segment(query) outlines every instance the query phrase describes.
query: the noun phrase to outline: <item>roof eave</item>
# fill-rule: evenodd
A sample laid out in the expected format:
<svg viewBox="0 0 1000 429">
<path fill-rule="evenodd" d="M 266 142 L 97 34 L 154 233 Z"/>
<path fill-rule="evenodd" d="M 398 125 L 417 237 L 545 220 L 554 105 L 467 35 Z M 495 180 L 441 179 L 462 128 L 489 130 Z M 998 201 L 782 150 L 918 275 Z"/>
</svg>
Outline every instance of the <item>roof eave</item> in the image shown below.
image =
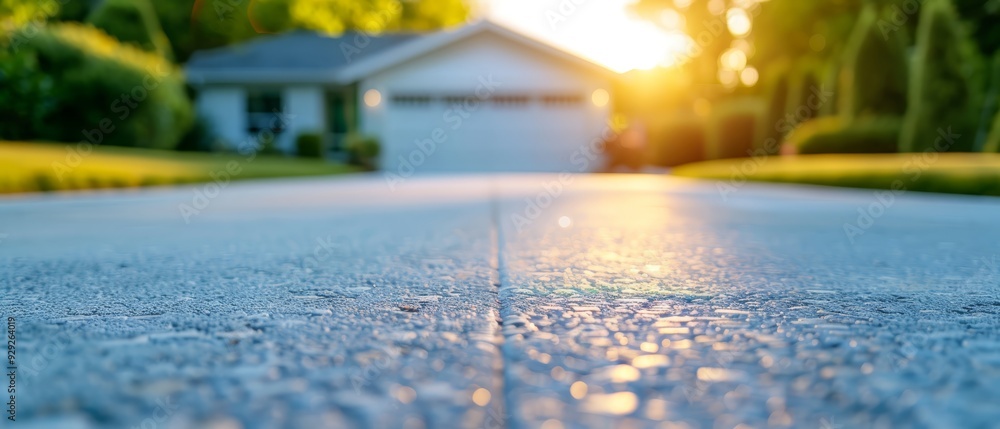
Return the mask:
<svg viewBox="0 0 1000 429">
<path fill-rule="evenodd" d="M 335 70 L 324 70 L 292 71 L 281 69 L 257 69 L 253 70 L 226 68 L 210 69 L 188 68 L 185 72 L 188 83 L 194 86 L 221 84 L 310 84 L 333 85 L 346 85 L 351 83 L 337 79 Z"/>
</svg>

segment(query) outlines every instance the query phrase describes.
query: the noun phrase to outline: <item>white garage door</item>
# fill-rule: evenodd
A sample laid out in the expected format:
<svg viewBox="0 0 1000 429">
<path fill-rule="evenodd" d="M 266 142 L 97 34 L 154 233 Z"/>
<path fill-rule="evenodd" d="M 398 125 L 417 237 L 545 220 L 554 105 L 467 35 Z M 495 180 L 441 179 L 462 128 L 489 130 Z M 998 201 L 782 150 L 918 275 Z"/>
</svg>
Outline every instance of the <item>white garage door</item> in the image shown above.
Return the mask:
<svg viewBox="0 0 1000 429">
<path fill-rule="evenodd" d="M 591 104 L 585 102 L 583 95 L 569 94 L 534 95 L 520 94 L 496 95 L 486 101 L 466 103 L 464 96 L 395 94 L 389 97 L 385 120 L 383 168 L 394 172 L 400 164 L 408 162 L 419 172 L 495 172 L 504 171 L 527 172 L 581 172 L 581 162 L 573 154 L 581 151 L 599 136 L 603 123 Z M 432 140 L 437 129 L 444 143 L 436 144 L 429 156 L 415 142 Z M 598 163 L 593 161 L 588 170 L 596 168 Z"/>
</svg>

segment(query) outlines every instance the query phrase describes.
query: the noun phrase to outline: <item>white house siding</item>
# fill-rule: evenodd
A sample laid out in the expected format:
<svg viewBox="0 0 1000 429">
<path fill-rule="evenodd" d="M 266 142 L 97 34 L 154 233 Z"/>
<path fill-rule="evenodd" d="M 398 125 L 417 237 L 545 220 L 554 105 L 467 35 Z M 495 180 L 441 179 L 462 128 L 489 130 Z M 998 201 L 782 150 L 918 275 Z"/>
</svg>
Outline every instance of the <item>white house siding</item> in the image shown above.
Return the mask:
<svg viewBox="0 0 1000 429">
<path fill-rule="evenodd" d="M 326 113 L 325 92 L 322 86 L 316 85 L 314 86 L 290 86 L 285 88 L 282 93 L 282 101 L 284 112 L 284 123 L 286 128 L 278 143 L 279 148 L 289 153 L 295 153 L 295 141 L 299 134 L 310 132 L 325 134 L 326 130 Z"/>
<path fill-rule="evenodd" d="M 216 135 L 223 139 L 234 148 L 248 138 L 246 113 L 247 109 L 247 93 L 242 87 L 232 86 L 209 86 L 201 88 L 196 103 L 198 114 L 212 126 Z"/>
<path fill-rule="evenodd" d="M 376 89 L 382 93 L 382 103 L 375 109 L 362 105 L 361 129 L 380 138 L 383 146 L 382 169 L 394 173 L 456 171 L 517 171 L 584 172 L 598 169 L 602 160 L 593 158 L 592 143 L 603 134 L 609 114 L 609 106 L 597 107 L 591 101 L 591 94 L 598 89 L 610 90 L 610 84 L 605 77 L 581 69 L 577 65 L 529 48 L 492 33 L 482 33 L 435 52 L 396 66 L 362 81 L 358 89 L 360 98 L 367 90 Z M 459 111 L 441 100 L 441 96 L 476 95 L 492 97 L 471 111 Z M 573 94 L 583 98 L 579 104 L 570 106 L 546 106 L 539 99 L 544 95 Z M 400 95 L 431 95 L 435 100 L 428 105 L 407 106 L 394 103 L 393 96 Z M 492 102 L 496 96 L 526 95 L 531 99 L 526 105 L 499 105 Z"/>
</svg>

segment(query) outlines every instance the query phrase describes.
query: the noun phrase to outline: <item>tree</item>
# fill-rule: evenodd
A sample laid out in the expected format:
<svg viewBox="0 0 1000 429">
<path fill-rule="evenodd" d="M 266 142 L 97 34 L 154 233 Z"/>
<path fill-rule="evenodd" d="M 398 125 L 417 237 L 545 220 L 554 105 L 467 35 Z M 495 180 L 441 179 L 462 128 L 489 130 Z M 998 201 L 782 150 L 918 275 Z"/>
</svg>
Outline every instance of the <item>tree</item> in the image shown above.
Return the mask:
<svg viewBox="0 0 1000 429">
<path fill-rule="evenodd" d="M 976 53 L 971 40 L 964 34 L 959 20 L 950 2 L 946 0 L 926 0 L 921 12 L 916 41 L 917 46 L 909 86 L 909 102 L 899 146 L 901 152 L 915 152 L 927 150 L 969 151 L 973 148 L 981 103 L 981 62 Z M 951 133 L 951 141 L 943 143 L 939 137 L 945 133 Z"/>
<path fill-rule="evenodd" d="M 154 1 L 155 9 L 179 61 L 186 61 L 194 51 L 228 45 L 270 33 L 277 33 L 294 29 L 315 30 L 331 34 L 340 34 L 347 31 L 357 30 L 375 33 L 404 30 L 432 30 L 462 23 L 466 19 L 469 9 L 464 0 L 198 0 Z"/>
<path fill-rule="evenodd" d="M 377 33 L 388 31 L 428 31 L 464 23 L 470 11 L 466 0 L 158 0 L 5 0 L 0 0 L 0 27 L 16 28 L 31 22 L 60 21 L 80 21 L 87 17 L 97 26 L 121 40 L 166 54 L 171 53 L 178 62 L 185 62 L 193 52 L 237 43 L 265 34 L 282 32 L 294 29 L 308 29 L 334 34 L 355 30 Z"/>
<path fill-rule="evenodd" d="M 975 39 L 980 50 L 984 54 L 989 55 L 1000 50 L 1000 26 L 996 25 L 1000 18 L 1000 0 L 954 0 L 957 10 L 961 16 L 970 26 L 972 30 L 972 35 Z"/>
<path fill-rule="evenodd" d="M 902 116 L 906 112 L 907 96 L 908 59 L 902 34 L 898 31 L 888 31 L 879 24 L 888 22 L 877 6 L 870 4 L 863 9 L 849 40 L 845 53 L 845 65 L 841 73 L 841 105 L 839 111 L 849 119 L 865 116 Z"/>
<path fill-rule="evenodd" d="M 685 7 L 678 7 L 673 0 L 639 0 L 632 8 L 640 16 L 644 17 L 655 23 L 660 24 L 659 18 L 665 11 L 673 11 L 685 17 L 685 33 L 692 39 L 693 47 L 689 52 L 685 53 L 683 65 L 691 70 L 692 76 L 704 83 L 717 83 L 719 65 L 718 60 L 722 53 L 730 48 L 733 38 L 727 29 L 725 13 L 716 14 L 709 8 L 710 0 L 693 0 Z M 761 6 L 754 2 L 754 15 Z M 743 0 L 735 0 L 730 2 L 743 4 Z"/>
<path fill-rule="evenodd" d="M 59 13 L 60 7 L 58 1 L 34 0 L 0 0 L 0 29 L 11 28 L 16 28 L 29 23 L 37 23 L 45 21 Z"/>
<path fill-rule="evenodd" d="M 131 43 L 144 50 L 168 58 L 173 57 L 169 41 L 163 31 L 155 11 L 148 0 L 105 0 L 88 16 L 88 22 L 124 43 Z"/>
</svg>

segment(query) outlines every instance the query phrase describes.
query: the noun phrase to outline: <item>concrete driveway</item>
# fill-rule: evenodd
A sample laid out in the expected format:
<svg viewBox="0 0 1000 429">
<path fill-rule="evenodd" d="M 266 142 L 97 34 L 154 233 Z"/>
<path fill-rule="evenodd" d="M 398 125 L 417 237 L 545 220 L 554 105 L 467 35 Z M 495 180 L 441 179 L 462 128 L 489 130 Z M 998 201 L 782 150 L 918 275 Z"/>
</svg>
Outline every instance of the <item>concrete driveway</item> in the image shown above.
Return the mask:
<svg viewBox="0 0 1000 429">
<path fill-rule="evenodd" d="M 889 199 L 872 191 L 748 184 L 723 195 L 715 184 L 657 176 L 508 176 L 425 177 L 389 187 L 380 175 L 308 181 L 278 181 L 112 193 L 17 197 L 0 200 L 0 252 L 3 318 L 13 317 L 16 328 L 16 424 L 5 419 L 0 428 L 272 428 L 740 428 L 795 427 L 830 429 L 875 427 L 1000 428 L 1000 199 L 908 194 Z"/>
</svg>

